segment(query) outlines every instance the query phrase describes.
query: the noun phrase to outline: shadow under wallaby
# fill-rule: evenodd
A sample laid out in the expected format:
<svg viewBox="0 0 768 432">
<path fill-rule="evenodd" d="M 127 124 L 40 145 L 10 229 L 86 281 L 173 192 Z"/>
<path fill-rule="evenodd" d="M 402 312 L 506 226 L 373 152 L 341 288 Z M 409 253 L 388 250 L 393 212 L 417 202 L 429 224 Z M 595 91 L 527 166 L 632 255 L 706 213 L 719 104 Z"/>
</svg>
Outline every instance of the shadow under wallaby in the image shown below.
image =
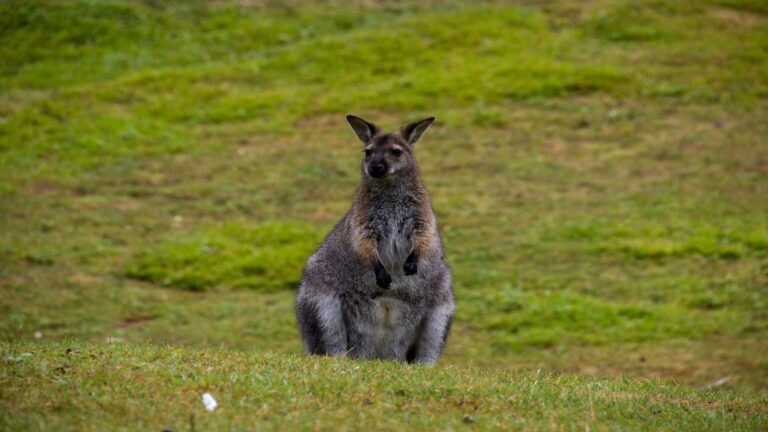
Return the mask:
<svg viewBox="0 0 768 432">
<path fill-rule="evenodd" d="M 307 353 L 370 359 L 396 359 L 402 361 L 434 364 L 443 351 L 455 309 L 449 269 L 445 262 L 441 240 L 428 192 L 421 180 L 414 154 L 414 145 L 434 121 L 432 117 L 406 125 L 394 133 L 385 133 L 373 124 L 351 114 L 346 118 L 364 146 L 361 181 L 351 208 L 307 262 L 296 301 L 297 322 Z"/>
</svg>

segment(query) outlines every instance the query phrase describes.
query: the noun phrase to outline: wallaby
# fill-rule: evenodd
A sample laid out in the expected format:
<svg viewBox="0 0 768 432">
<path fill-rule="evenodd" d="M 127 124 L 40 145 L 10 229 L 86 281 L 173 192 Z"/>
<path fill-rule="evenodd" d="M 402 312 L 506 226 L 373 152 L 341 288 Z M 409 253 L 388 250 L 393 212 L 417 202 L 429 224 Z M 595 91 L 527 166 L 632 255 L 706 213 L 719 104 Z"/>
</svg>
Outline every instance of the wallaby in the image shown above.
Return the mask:
<svg viewBox="0 0 768 432">
<path fill-rule="evenodd" d="M 449 269 L 444 260 L 442 245 L 428 193 L 421 180 L 413 152 L 414 145 L 434 121 L 433 117 L 409 124 L 394 133 L 385 133 L 373 124 L 350 114 L 346 119 L 364 145 L 361 181 L 351 208 L 307 261 L 296 301 L 297 320 L 306 353 L 369 359 L 390 359 L 434 365 L 443 350 L 455 310 Z"/>
</svg>

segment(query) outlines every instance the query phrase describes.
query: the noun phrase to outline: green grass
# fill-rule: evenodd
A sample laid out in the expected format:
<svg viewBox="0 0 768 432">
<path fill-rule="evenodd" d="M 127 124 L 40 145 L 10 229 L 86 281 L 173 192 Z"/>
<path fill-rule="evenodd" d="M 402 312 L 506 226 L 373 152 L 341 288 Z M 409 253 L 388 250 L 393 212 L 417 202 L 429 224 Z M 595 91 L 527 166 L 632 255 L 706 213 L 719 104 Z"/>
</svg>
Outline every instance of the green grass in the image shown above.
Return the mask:
<svg viewBox="0 0 768 432">
<path fill-rule="evenodd" d="M 14 409 L 24 415 L 0 417 L 3 429 L 110 430 L 136 429 L 151 430 L 188 430 L 193 422 L 195 430 L 292 430 L 309 428 L 325 430 L 356 429 L 389 430 L 403 428 L 458 429 L 567 430 L 594 429 L 651 430 L 655 429 L 698 430 L 756 430 L 767 423 L 766 398 L 748 398 L 726 391 L 691 390 L 653 380 L 605 380 L 530 370 L 490 373 L 475 369 L 411 367 L 390 362 L 364 362 L 285 355 L 187 349 L 146 345 L 24 344 L 1 346 L 3 395 L 14 402 Z M 200 396 L 209 391 L 220 405 L 213 413 L 205 410 Z"/>
<path fill-rule="evenodd" d="M 285 414 L 289 425 L 304 424 L 311 409 L 328 406 L 317 428 L 333 428 L 339 421 L 380 422 L 382 429 L 431 421 L 435 428 L 508 426 L 523 429 L 673 429 L 761 429 L 766 412 L 756 410 L 768 388 L 768 142 L 768 12 L 761 1 L 712 1 L 387 2 L 340 1 L 321 5 L 295 0 L 288 2 L 13 1 L 0 3 L 0 335 L 3 344 L 2 429 L 103 429 L 107 420 L 121 418 L 128 429 L 185 427 L 206 386 L 180 383 L 171 370 L 150 375 L 180 399 L 178 411 L 153 402 L 148 385 L 124 375 L 125 387 L 102 401 L 102 411 L 82 409 L 94 400 L 70 403 L 64 391 L 94 385 L 40 372 L 66 344 L 81 352 L 114 353 L 77 364 L 87 369 L 209 355 L 215 371 L 265 363 L 265 376 L 291 377 L 272 390 L 261 388 L 254 369 L 236 393 L 213 387 L 226 402 L 216 414 L 196 413 L 199 430 L 252 424 L 260 393 L 270 393 L 265 425 Z M 419 144 L 416 152 L 438 216 L 459 305 L 452 335 L 439 369 L 417 369 L 387 364 L 301 359 L 292 302 L 303 261 L 348 208 L 359 178 L 360 145 L 343 120 L 346 113 L 359 114 L 389 128 L 429 114 L 439 119 Z M 297 371 L 317 367 L 315 384 L 339 392 L 348 384 L 326 375 L 359 367 L 372 377 L 364 388 L 381 401 L 362 410 L 307 393 Z M 406 375 L 422 388 L 451 388 L 452 394 L 398 395 L 383 377 Z M 543 371 L 536 392 L 498 384 L 509 376 L 532 387 L 531 369 Z M 472 413 L 450 402 L 464 393 L 474 401 Z M 394 415 L 364 419 L 363 413 L 383 407 Z M 723 378 L 727 381 L 713 393 L 695 391 Z M 426 402 L 430 415 L 417 416 L 416 401 Z M 589 415 L 589 389 L 600 409 Z M 635 404 L 644 420 L 626 413 Z M 477 420 L 473 425 L 461 424 L 464 414 Z M 229 412 L 242 399 L 245 409 Z"/>
<path fill-rule="evenodd" d="M 215 288 L 225 284 L 232 288 L 269 289 L 280 288 L 295 289 L 299 283 L 299 276 L 308 256 L 313 252 L 321 238 L 320 234 L 309 227 L 282 222 L 265 224 L 252 227 L 242 224 L 228 224 L 199 233 L 186 233 L 178 239 L 146 249 L 128 265 L 126 276 L 162 285 L 197 291 Z M 180 222 L 183 218 L 174 219 Z"/>
</svg>

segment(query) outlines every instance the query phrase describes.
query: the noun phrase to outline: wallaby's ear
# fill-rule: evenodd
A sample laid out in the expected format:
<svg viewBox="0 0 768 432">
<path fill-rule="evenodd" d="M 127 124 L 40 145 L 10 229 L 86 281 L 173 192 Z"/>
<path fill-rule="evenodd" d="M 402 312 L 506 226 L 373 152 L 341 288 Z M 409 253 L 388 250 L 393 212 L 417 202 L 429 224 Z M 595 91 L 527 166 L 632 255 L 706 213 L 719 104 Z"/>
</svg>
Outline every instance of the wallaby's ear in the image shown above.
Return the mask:
<svg viewBox="0 0 768 432">
<path fill-rule="evenodd" d="M 363 119 L 353 115 L 347 115 L 346 119 L 358 137 L 363 143 L 367 144 L 373 136 L 379 132 L 379 130 L 375 125 L 364 120 Z"/>
<path fill-rule="evenodd" d="M 430 117 L 425 119 L 409 124 L 401 128 L 400 131 L 401 136 L 405 139 L 408 145 L 411 146 L 416 143 L 424 132 L 428 129 L 435 119 L 434 117 Z"/>
</svg>

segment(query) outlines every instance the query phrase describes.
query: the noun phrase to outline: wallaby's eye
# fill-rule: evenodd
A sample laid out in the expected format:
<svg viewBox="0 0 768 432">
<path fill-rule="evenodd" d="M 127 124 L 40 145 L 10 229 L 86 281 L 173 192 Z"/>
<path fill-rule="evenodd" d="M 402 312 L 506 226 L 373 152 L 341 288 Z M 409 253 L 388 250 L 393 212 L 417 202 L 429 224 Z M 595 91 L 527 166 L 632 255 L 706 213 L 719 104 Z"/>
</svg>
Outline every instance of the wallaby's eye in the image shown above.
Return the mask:
<svg viewBox="0 0 768 432">
<path fill-rule="evenodd" d="M 397 157 L 401 156 L 402 152 L 402 150 L 400 149 L 393 149 L 389 152 L 394 156 Z"/>
<path fill-rule="evenodd" d="M 365 149 L 364 152 L 366 157 L 368 157 L 372 155 L 373 151 L 370 149 Z"/>
</svg>

